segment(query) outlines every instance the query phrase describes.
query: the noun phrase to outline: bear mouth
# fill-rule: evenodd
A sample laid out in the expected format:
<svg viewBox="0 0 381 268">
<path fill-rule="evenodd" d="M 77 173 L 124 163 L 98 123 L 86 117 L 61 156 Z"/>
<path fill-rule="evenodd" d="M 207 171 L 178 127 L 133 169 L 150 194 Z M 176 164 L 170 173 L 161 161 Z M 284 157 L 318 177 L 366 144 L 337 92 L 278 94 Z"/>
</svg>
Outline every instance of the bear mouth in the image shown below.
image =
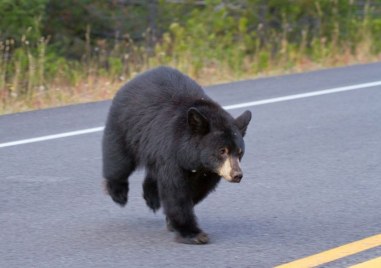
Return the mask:
<svg viewBox="0 0 381 268">
<path fill-rule="evenodd" d="M 232 177 L 227 178 L 223 176 L 220 177 L 222 177 L 227 181 L 231 183 L 240 183 L 242 178 L 242 176 L 237 176 L 232 178 Z"/>
</svg>

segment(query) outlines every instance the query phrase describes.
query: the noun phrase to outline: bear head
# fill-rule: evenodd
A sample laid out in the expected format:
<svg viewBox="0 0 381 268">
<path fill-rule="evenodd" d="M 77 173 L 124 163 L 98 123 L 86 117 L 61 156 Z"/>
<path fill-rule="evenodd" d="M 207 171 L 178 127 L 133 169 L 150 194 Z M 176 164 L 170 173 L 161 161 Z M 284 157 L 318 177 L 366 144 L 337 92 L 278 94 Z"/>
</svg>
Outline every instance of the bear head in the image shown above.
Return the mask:
<svg viewBox="0 0 381 268">
<path fill-rule="evenodd" d="M 198 148 L 199 158 L 202 168 L 217 174 L 230 182 L 240 182 L 243 176 L 243 173 L 240 166 L 240 162 L 244 154 L 245 150 L 244 137 L 249 123 L 251 119 L 251 111 L 246 111 L 236 118 L 232 117 L 222 109 L 215 109 L 211 110 L 193 107 L 188 110 L 188 124 L 192 133 L 199 136 Z"/>
</svg>

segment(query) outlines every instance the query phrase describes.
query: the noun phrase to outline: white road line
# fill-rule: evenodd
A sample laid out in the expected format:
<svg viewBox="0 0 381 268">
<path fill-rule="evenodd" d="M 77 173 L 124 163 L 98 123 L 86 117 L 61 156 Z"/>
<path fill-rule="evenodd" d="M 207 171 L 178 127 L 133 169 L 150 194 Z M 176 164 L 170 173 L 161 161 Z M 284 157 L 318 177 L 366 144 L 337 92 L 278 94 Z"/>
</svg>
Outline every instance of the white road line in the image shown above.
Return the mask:
<svg viewBox="0 0 381 268">
<path fill-rule="evenodd" d="M 262 100 L 244 103 L 226 106 L 223 107 L 228 110 L 233 109 L 243 108 L 247 107 L 256 106 L 273 103 L 286 101 L 317 96 L 336 93 L 347 91 L 360 89 L 372 87 L 379 86 L 381 85 L 381 81 L 377 81 L 373 82 L 348 86 L 329 89 L 311 92 L 305 93 L 286 96 L 269 99 Z"/>
<path fill-rule="evenodd" d="M 373 87 L 377 86 L 381 86 L 381 81 L 372 82 L 354 85 L 342 87 L 328 89 L 316 91 L 311 92 L 280 97 L 256 101 L 237 104 L 233 105 L 223 106 L 224 109 L 229 110 L 256 106 L 273 103 L 305 98 L 324 95 L 342 92 Z M 104 127 L 98 127 L 69 132 L 61 133 L 52 135 L 44 136 L 33 138 L 20 140 L 11 142 L 1 143 L 0 148 L 8 147 L 37 142 L 68 137 L 86 134 L 103 131 Z"/>
<path fill-rule="evenodd" d="M 15 141 L 11 142 L 3 143 L 0 144 L 0 148 L 25 144 L 38 142 L 68 137 L 73 136 L 81 135 L 91 133 L 103 131 L 104 127 L 97 127 L 95 128 L 86 129 L 75 131 L 62 133 L 44 136 L 33 138 Z"/>
</svg>

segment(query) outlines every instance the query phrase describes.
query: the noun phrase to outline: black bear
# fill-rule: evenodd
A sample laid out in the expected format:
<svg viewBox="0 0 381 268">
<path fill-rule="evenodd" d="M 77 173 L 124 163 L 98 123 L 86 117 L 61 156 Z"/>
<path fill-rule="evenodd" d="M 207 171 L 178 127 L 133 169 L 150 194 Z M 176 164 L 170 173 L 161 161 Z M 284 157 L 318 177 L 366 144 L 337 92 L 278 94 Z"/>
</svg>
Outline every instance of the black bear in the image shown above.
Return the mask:
<svg viewBox="0 0 381 268">
<path fill-rule="evenodd" d="M 251 111 L 246 111 L 235 119 L 218 104 L 209 98 L 201 87 L 189 77 L 174 69 L 167 67 L 159 67 L 139 75 L 130 81 L 118 91 L 112 102 L 104 132 L 103 141 L 103 173 L 106 189 L 114 201 L 122 206 L 126 205 L 129 187 L 128 178 L 139 165 L 145 167 L 146 175 L 143 184 L 143 196 L 147 204 L 155 213 L 162 205 L 166 216 L 168 230 L 177 232 L 176 241 L 191 244 L 204 244 L 208 242 L 208 236 L 198 226 L 194 212 L 194 206 L 203 199 L 215 188 L 222 177 L 231 182 L 240 182 L 243 175 L 239 163 L 245 151 L 243 138 L 251 118 Z"/>
</svg>

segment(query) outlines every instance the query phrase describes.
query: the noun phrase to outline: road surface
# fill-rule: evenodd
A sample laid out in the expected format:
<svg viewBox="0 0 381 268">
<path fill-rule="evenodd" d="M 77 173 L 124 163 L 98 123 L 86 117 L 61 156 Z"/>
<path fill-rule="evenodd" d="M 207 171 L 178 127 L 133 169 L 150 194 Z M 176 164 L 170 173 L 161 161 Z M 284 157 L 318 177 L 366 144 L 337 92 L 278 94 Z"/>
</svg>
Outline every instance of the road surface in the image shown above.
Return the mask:
<svg viewBox="0 0 381 268">
<path fill-rule="evenodd" d="M 377 63 L 291 75 L 263 78 L 213 86 L 206 89 L 208 94 L 236 116 L 246 109 L 252 110 L 253 118 L 246 136 L 246 153 L 242 163 L 244 178 L 239 185 L 222 181 L 217 190 L 195 208 L 201 227 L 210 235 L 211 243 L 204 246 L 183 245 L 173 242 L 173 234 L 166 232 L 162 211 L 154 214 L 147 208 L 141 196 L 143 171 L 136 172 L 130 179 L 129 204 L 124 208 L 115 205 L 102 189 L 100 144 L 103 126 L 110 103 L 106 101 L 31 112 L 0 116 L 0 267 L 231 267 L 273 267 L 288 263 L 283 267 L 304 267 L 292 261 L 316 254 L 321 253 L 319 267 L 345 267 L 372 260 L 381 255 L 381 134 L 381 63 Z M 356 254 L 340 256 L 335 253 L 329 258 L 325 252 L 330 249 L 344 247 L 353 241 L 359 241 L 352 245 Z M 363 249 L 365 242 L 360 240 L 370 238 L 373 246 Z"/>
</svg>

